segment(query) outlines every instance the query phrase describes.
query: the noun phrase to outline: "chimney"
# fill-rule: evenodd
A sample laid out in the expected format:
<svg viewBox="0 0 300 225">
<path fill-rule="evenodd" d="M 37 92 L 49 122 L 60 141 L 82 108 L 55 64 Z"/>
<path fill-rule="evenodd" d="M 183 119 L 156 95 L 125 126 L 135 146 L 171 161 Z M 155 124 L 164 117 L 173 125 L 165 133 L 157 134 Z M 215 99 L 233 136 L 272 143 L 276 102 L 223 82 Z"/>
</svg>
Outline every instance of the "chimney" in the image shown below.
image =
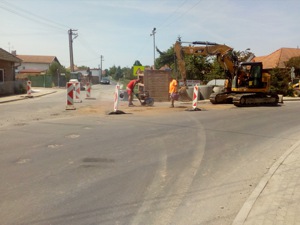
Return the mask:
<svg viewBox="0 0 300 225">
<path fill-rule="evenodd" d="M 16 50 L 12 50 L 11 53 L 12 55 L 16 56 Z"/>
</svg>

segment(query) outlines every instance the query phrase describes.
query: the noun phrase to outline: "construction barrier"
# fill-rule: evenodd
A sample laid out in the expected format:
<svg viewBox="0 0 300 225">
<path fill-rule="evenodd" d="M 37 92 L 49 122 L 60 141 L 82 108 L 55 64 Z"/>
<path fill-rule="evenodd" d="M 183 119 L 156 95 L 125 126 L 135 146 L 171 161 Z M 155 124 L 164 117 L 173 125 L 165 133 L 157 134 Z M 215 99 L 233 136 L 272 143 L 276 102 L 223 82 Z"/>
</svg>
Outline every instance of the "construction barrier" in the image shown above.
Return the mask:
<svg viewBox="0 0 300 225">
<path fill-rule="evenodd" d="M 31 86 L 31 82 L 29 79 L 27 82 L 27 97 L 32 97 L 32 94 L 31 96 L 32 93 Z"/>
<path fill-rule="evenodd" d="M 192 104 L 193 109 L 196 109 L 197 107 L 198 100 L 198 96 L 199 90 L 198 91 L 199 87 L 198 88 L 197 83 L 194 87 L 193 98 L 193 104 L 192 102 L 193 106 Z"/>
<path fill-rule="evenodd" d="M 87 82 L 86 85 L 86 98 L 90 98 L 91 96 L 91 86 L 90 82 Z"/>
<path fill-rule="evenodd" d="M 80 98 L 80 87 L 81 89 L 80 85 L 82 85 L 78 82 L 75 82 L 75 102 L 77 103 L 81 103 L 82 101 Z"/>
<path fill-rule="evenodd" d="M 109 115 L 115 115 L 126 114 L 126 113 L 120 110 L 118 110 L 119 103 L 120 87 L 119 83 L 117 83 L 114 94 L 114 111 L 110 112 Z"/>
<path fill-rule="evenodd" d="M 86 84 L 86 99 L 89 100 L 94 100 L 97 98 L 92 98 L 91 95 L 91 84 L 92 83 L 88 82 Z"/>
<path fill-rule="evenodd" d="M 73 93 L 74 91 L 74 87 L 72 82 L 68 82 L 67 85 L 67 101 L 66 110 L 74 110 L 76 109 L 74 105 L 74 97 L 73 99 L 74 95 Z"/>
<path fill-rule="evenodd" d="M 119 94 L 120 88 L 119 84 L 117 84 L 115 89 L 114 98 L 114 112 L 117 112 L 118 111 L 119 101 Z"/>
</svg>

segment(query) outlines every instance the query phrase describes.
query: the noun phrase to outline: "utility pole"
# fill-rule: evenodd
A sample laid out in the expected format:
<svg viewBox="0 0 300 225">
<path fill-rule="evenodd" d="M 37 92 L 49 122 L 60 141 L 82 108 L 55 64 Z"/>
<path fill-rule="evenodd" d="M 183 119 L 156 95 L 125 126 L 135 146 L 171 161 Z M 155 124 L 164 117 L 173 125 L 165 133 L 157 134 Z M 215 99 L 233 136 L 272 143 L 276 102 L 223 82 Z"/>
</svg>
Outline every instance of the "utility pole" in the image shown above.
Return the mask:
<svg viewBox="0 0 300 225">
<path fill-rule="evenodd" d="M 58 86 L 57 84 L 58 88 L 60 86 L 59 81 L 60 83 L 60 78 L 59 80 L 60 76 L 60 72 L 58 68 L 56 72 L 57 72 L 58 82 Z"/>
<path fill-rule="evenodd" d="M 151 34 L 149 35 L 152 36 L 153 36 L 153 51 L 154 57 L 153 64 L 154 62 L 153 66 L 153 69 L 155 69 L 155 38 L 156 28 L 154 27 Z"/>
<path fill-rule="evenodd" d="M 68 29 L 69 40 L 69 44 L 70 60 L 70 68 L 71 72 L 74 72 L 74 66 L 73 51 L 73 40 L 78 37 L 78 34 L 77 33 L 73 33 L 73 31 L 78 31 L 76 30 L 70 29 L 69 31 Z M 73 37 L 74 35 L 74 39 Z"/>
<path fill-rule="evenodd" d="M 102 61 L 104 61 L 103 56 L 104 55 L 100 55 L 100 77 L 99 81 L 101 81 L 102 77 Z"/>
</svg>

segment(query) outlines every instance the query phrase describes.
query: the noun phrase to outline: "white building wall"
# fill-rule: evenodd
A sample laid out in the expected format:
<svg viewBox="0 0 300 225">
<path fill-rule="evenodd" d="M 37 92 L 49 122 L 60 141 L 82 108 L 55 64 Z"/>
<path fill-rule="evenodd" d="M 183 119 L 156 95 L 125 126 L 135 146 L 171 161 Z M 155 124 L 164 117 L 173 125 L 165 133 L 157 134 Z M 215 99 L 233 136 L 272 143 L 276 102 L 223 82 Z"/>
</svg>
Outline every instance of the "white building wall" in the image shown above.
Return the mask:
<svg viewBox="0 0 300 225">
<path fill-rule="evenodd" d="M 23 62 L 18 68 L 19 71 L 31 69 L 34 70 L 45 70 L 49 69 L 49 67 L 50 65 L 46 63 L 29 63 Z"/>
</svg>

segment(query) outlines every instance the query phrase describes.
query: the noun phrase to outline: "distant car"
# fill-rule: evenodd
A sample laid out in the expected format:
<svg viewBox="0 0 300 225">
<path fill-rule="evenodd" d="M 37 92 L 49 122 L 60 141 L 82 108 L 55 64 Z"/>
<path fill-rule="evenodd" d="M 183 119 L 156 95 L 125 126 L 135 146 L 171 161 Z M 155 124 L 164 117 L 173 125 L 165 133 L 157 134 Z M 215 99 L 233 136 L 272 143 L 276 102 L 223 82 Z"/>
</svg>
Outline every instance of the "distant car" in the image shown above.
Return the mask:
<svg viewBox="0 0 300 225">
<path fill-rule="evenodd" d="M 100 80 L 100 84 L 110 84 L 110 82 L 109 78 L 104 77 Z"/>
</svg>

